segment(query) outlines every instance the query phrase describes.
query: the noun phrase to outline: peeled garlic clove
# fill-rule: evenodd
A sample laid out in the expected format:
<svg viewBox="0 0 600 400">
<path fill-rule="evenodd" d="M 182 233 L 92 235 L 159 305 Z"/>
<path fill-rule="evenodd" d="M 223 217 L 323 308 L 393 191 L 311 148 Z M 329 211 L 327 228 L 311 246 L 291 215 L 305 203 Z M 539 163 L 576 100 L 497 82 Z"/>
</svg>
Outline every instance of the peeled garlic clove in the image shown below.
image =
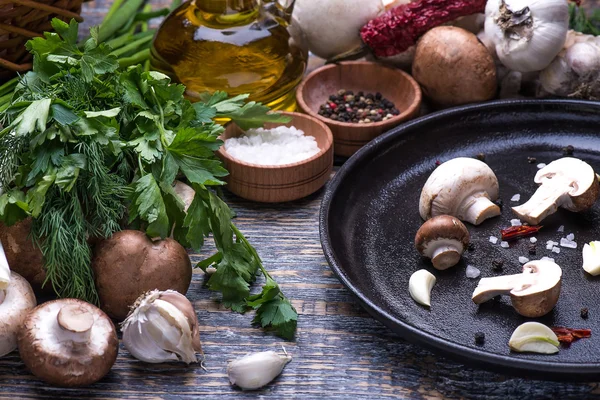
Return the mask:
<svg viewBox="0 0 600 400">
<path fill-rule="evenodd" d="M 244 390 L 254 390 L 259 389 L 268 384 L 280 374 L 287 363 L 291 361 L 292 357 L 287 355 L 283 356 L 273 351 L 265 351 L 256 353 L 248 354 L 229 363 L 227 370 L 230 382 Z"/>
<path fill-rule="evenodd" d="M 0 241 L 0 290 L 5 290 L 9 286 L 11 273 L 6 255 L 3 247 Z"/>
<path fill-rule="evenodd" d="M 559 352 L 559 342 L 557 336 L 551 329 L 544 325 L 536 322 L 527 322 L 516 328 L 509 341 L 509 346 L 511 350 L 518 352 L 533 352 L 543 354 L 553 354 Z"/>
<path fill-rule="evenodd" d="M 127 350 L 136 358 L 142 361 L 152 363 L 158 363 L 170 361 L 181 361 L 189 364 L 197 361 L 196 352 L 201 352 L 199 333 L 198 320 L 192 305 L 186 297 L 175 291 L 170 290 L 162 292 L 155 290 L 140 297 L 136 302 L 134 308 L 122 325 L 123 337 L 123 342 Z"/>
<path fill-rule="evenodd" d="M 600 241 L 593 241 L 588 244 L 585 244 L 582 251 L 583 255 L 583 269 L 588 273 L 594 276 L 600 275 Z"/>
<path fill-rule="evenodd" d="M 409 292 L 412 298 L 418 303 L 425 306 L 430 307 L 430 294 L 433 287 L 436 281 L 435 276 L 428 271 L 423 269 L 412 274 L 409 280 Z"/>
</svg>

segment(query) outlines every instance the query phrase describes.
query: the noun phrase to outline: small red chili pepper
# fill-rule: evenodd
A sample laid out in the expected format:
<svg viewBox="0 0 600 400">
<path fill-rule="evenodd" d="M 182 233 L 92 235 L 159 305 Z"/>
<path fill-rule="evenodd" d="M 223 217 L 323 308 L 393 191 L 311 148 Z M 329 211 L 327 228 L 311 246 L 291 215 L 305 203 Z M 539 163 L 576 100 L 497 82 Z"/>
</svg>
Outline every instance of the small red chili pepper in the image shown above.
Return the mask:
<svg viewBox="0 0 600 400">
<path fill-rule="evenodd" d="M 532 235 L 538 232 L 543 226 L 530 226 L 524 225 L 522 226 L 515 226 L 501 230 L 502 240 L 504 241 L 508 241 Z"/>
<path fill-rule="evenodd" d="M 552 331 L 556 334 L 558 339 L 560 343 L 569 344 L 578 339 L 587 338 L 591 337 L 592 332 L 591 329 L 575 329 L 560 327 L 551 327 Z"/>
</svg>

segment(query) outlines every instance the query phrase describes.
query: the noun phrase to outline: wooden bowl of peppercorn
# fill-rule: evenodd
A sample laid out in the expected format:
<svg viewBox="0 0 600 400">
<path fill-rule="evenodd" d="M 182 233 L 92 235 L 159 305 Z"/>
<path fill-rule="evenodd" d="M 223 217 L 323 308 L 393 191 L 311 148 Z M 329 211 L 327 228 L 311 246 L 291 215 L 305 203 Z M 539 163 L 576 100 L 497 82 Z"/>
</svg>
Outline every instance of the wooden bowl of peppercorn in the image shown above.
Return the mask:
<svg viewBox="0 0 600 400">
<path fill-rule="evenodd" d="M 309 74 L 297 88 L 296 96 L 298 105 L 303 112 L 327 124 L 333 133 L 334 141 L 334 151 L 336 155 L 349 157 L 374 138 L 402 123 L 419 115 L 422 98 L 421 89 L 416 81 L 408 74 L 403 71 L 372 62 L 356 61 L 327 65 Z"/>
</svg>

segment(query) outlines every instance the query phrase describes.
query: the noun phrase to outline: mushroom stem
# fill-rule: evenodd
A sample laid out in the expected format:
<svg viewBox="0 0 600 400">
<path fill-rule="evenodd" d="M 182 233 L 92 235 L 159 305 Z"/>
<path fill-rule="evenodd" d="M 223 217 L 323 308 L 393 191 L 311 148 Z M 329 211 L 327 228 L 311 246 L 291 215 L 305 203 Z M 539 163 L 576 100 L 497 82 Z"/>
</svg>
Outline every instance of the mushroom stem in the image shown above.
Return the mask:
<svg viewBox="0 0 600 400">
<path fill-rule="evenodd" d="M 477 304 L 483 303 L 499 295 L 509 294 L 514 289 L 524 289 L 534 283 L 534 278 L 532 274 L 530 279 L 524 278 L 524 274 L 528 276 L 527 271 L 523 273 L 489 278 L 482 278 L 473 293 L 472 300 Z"/>
<path fill-rule="evenodd" d="M 539 224 L 543 219 L 557 211 L 558 207 L 564 206 L 570 202 L 569 192 L 574 189 L 570 181 L 559 176 L 555 176 L 553 179 L 545 181 L 528 201 L 522 205 L 513 208 L 513 211 L 518 215 L 521 220 L 533 225 Z"/>
<path fill-rule="evenodd" d="M 8 286 L 10 282 L 10 273 L 11 275 L 10 269 L 6 255 L 1 240 L 0 242 L 0 290 L 5 290 Z"/>
<path fill-rule="evenodd" d="M 94 323 L 94 317 L 92 313 L 82 306 L 75 304 L 71 304 L 61 308 L 57 316 L 57 321 L 61 332 L 60 337 L 65 341 L 73 342 L 74 345 L 79 344 L 87 344 L 89 341 L 91 333 L 91 329 Z"/>
<path fill-rule="evenodd" d="M 6 297 L 6 290 L 0 290 L 0 305 L 2 305 Z"/>
<path fill-rule="evenodd" d="M 501 211 L 498 205 L 494 204 L 486 195 L 485 193 L 478 193 L 465 198 L 459 209 L 459 215 L 463 217 L 461 219 L 475 225 L 481 224 L 485 220 L 500 215 Z"/>
<path fill-rule="evenodd" d="M 432 256 L 432 262 L 435 268 L 439 270 L 444 270 L 457 264 L 461 257 L 461 251 L 455 246 L 450 243 L 446 242 L 434 249 Z"/>
</svg>

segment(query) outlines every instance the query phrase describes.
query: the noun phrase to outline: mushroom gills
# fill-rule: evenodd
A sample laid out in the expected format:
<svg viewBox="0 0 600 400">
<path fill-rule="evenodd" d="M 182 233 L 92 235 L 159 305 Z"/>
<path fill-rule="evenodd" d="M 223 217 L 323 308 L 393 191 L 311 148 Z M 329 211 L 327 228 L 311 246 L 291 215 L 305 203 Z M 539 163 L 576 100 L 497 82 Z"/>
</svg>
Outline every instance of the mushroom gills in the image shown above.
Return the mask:
<svg viewBox="0 0 600 400">
<path fill-rule="evenodd" d="M 432 260 L 434 267 L 439 270 L 443 270 L 451 267 L 457 264 L 460 260 L 461 256 L 464 251 L 464 246 L 459 240 L 453 239 L 442 238 L 431 241 L 426 247 L 424 251 L 424 255 Z"/>
</svg>

